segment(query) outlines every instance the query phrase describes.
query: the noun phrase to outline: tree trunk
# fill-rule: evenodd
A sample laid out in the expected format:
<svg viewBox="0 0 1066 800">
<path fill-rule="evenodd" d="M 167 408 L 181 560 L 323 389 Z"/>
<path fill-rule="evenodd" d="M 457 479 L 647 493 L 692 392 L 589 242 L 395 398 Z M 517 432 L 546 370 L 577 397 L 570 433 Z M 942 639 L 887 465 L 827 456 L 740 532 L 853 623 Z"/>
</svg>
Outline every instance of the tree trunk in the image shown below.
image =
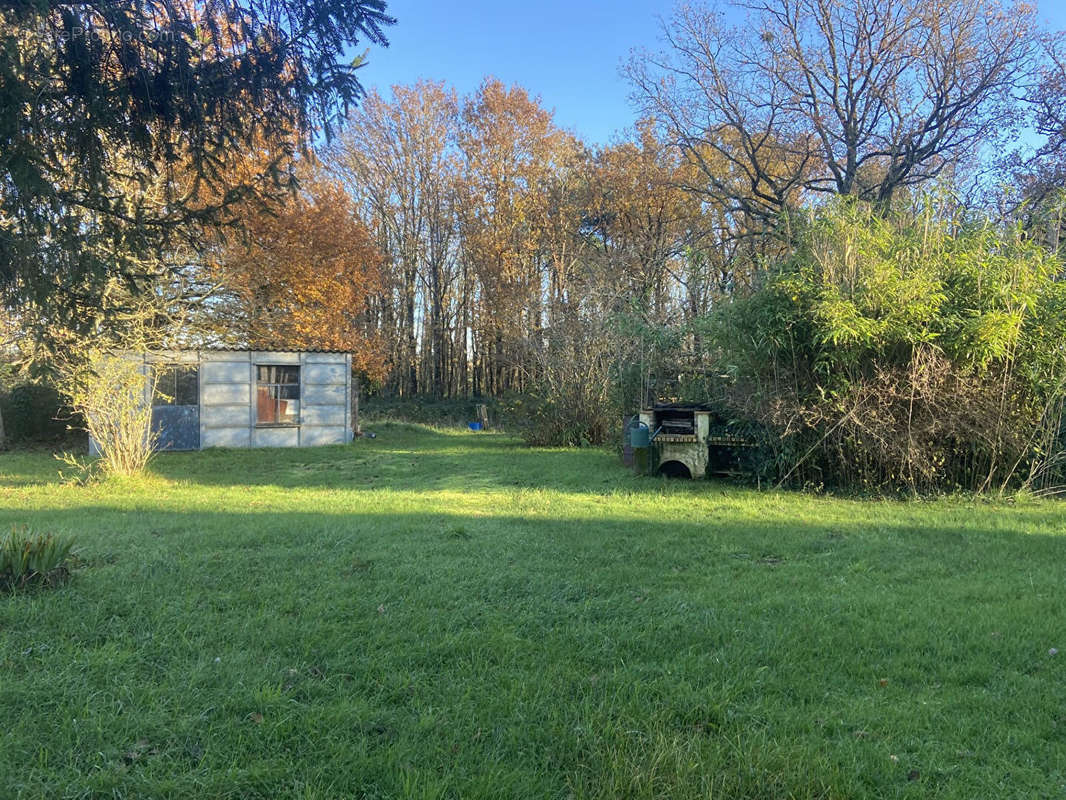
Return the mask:
<svg viewBox="0 0 1066 800">
<path fill-rule="evenodd" d="M 359 400 L 361 388 L 359 378 L 353 375 L 352 380 L 352 396 L 351 400 L 352 408 L 352 427 L 353 435 L 357 437 L 362 435 L 359 414 Z"/>
</svg>

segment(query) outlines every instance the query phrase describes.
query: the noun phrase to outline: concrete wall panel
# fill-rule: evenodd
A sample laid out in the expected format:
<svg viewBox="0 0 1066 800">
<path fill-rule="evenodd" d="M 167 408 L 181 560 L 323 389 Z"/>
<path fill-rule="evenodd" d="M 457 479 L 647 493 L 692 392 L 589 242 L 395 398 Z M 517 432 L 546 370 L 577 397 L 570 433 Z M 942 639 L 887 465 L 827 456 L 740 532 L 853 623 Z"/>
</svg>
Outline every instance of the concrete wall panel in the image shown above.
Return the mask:
<svg viewBox="0 0 1066 800">
<path fill-rule="evenodd" d="M 258 427 L 253 429 L 253 447 L 294 447 L 299 444 L 300 432 L 297 427 Z"/>
<path fill-rule="evenodd" d="M 303 383 L 308 384 L 328 384 L 343 387 L 345 383 L 346 366 L 342 364 L 308 364 L 303 367 Z"/>
<path fill-rule="evenodd" d="M 348 441 L 347 434 L 347 428 L 343 425 L 338 426 L 322 427 L 317 426 L 309 427 L 305 427 L 301 433 L 301 445 L 306 446 L 337 444 L 342 444 Z"/>
<path fill-rule="evenodd" d="M 301 424 L 305 426 L 344 426 L 346 422 L 345 408 L 339 405 L 323 406 L 309 406 L 305 405 L 301 411 L 300 418 Z"/>
<path fill-rule="evenodd" d="M 243 427 L 202 429 L 201 442 L 201 447 L 229 447 L 242 448 L 250 446 L 250 429 L 247 426 Z"/>
<path fill-rule="evenodd" d="M 342 383 L 338 385 L 313 384 L 303 386 L 303 399 L 304 407 L 314 405 L 334 405 L 343 406 L 346 401 L 345 385 Z"/>
<path fill-rule="evenodd" d="M 201 412 L 201 424 L 205 427 L 225 427 L 242 426 L 247 427 L 250 423 L 250 412 L 247 402 L 243 404 L 223 405 L 213 405 L 203 406 Z"/>
<path fill-rule="evenodd" d="M 249 363 L 249 353 L 237 351 L 210 351 L 206 350 L 200 352 L 200 362 L 236 362 Z"/>
<path fill-rule="evenodd" d="M 152 364 L 161 364 L 165 365 L 182 364 L 196 364 L 200 359 L 200 355 L 198 351 L 161 351 L 146 358 Z"/>
<path fill-rule="evenodd" d="M 247 409 L 250 400 L 249 383 L 240 384 L 204 384 L 201 389 L 201 403 L 206 407 L 214 405 L 229 405 L 244 404 Z"/>
<path fill-rule="evenodd" d="M 258 351 L 250 353 L 252 363 L 260 365 L 268 365 L 291 364 L 297 365 L 301 363 L 300 358 L 300 353 L 296 352 L 268 351 Z"/>
<path fill-rule="evenodd" d="M 248 362 L 209 362 L 202 365 L 200 371 L 201 381 L 207 384 L 232 383 L 248 383 L 251 375 Z"/>
</svg>

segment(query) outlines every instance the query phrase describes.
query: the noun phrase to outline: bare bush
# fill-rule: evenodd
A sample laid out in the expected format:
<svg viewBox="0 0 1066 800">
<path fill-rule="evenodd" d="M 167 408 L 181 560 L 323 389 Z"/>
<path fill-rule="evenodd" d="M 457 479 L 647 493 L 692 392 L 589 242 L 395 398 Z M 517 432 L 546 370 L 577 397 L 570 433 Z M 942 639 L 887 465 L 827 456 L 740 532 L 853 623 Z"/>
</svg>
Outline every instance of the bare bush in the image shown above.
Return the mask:
<svg viewBox="0 0 1066 800">
<path fill-rule="evenodd" d="M 97 350 L 81 351 L 76 358 L 59 364 L 61 383 L 72 407 L 84 420 L 85 427 L 100 456 L 104 473 L 112 475 L 133 475 L 142 472 L 155 451 L 158 434 L 152 430 L 151 421 L 154 379 L 141 354 L 119 353 Z"/>
</svg>

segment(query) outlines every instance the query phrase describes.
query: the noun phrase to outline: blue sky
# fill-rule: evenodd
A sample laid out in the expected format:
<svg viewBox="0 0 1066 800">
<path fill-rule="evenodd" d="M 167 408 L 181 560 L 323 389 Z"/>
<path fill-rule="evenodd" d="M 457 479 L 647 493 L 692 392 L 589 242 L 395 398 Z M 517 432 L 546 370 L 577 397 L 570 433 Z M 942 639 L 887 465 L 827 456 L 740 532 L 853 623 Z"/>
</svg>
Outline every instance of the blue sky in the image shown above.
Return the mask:
<svg viewBox="0 0 1066 800">
<path fill-rule="evenodd" d="M 544 106 L 555 110 L 556 123 L 580 135 L 588 143 L 606 143 L 614 133 L 632 124 L 636 116 L 628 101 L 629 87 L 619 69 L 633 47 L 657 47 L 660 17 L 669 17 L 674 0 L 587 0 L 580 2 L 561 0 L 527 0 L 523 2 L 468 0 L 448 3 L 431 0 L 388 0 L 389 12 L 399 23 L 388 31 L 391 45 L 388 49 L 373 48 L 361 77 L 365 85 L 376 87 L 385 95 L 392 84 L 409 84 L 421 78 L 442 80 L 464 94 L 475 89 L 486 75 L 494 75 L 508 84 L 519 84 L 541 99 Z M 1046 0 L 1039 7 L 1039 15 L 1055 29 L 1066 29 L 1066 3 Z"/>
<path fill-rule="evenodd" d="M 632 47 L 655 44 L 659 28 L 656 16 L 669 16 L 673 0 L 638 2 L 634 0 L 586 0 L 582 3 L 556 0 L 437 2 L 430 0 L 388 0 L 389 13 L 399 21 L 389 32 L 390 48 L 373 48 L 360 79 L 386 94 L 389 85 L 411 83 L 420 78 L 443 80 L 464 94 L 476 88 L 486 75 L 494 75 L 508 84 L 518 84 L 541 98 L 543 105 L 556 111 L 556 122 L 592 143 L 606 143 L 614 132 L 633 123 L 635 116 L 627 100 L 629 88 L 618 69 Z"/>
</svg>

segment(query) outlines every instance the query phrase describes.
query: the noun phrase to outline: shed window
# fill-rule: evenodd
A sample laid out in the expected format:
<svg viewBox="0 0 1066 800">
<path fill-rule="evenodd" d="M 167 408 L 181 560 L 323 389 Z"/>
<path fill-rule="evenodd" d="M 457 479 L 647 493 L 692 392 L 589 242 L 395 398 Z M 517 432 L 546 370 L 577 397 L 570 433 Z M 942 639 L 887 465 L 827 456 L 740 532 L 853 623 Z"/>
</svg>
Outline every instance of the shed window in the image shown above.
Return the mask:
<svg viewBox="0 0 1066 800">
<path fill-rule="evenodd" d="M 156 382 L 153 406 L 195 406 L 199 404 L 198 381 L 198 366 L 156 366 Z"/>
<path fill-rule="evenodd" d="M 300 370 L 299 366 L 281 365 L 257 365 L 257 425 L 278 425 L 299 424 L 300 387 Z"/>
</svg>

